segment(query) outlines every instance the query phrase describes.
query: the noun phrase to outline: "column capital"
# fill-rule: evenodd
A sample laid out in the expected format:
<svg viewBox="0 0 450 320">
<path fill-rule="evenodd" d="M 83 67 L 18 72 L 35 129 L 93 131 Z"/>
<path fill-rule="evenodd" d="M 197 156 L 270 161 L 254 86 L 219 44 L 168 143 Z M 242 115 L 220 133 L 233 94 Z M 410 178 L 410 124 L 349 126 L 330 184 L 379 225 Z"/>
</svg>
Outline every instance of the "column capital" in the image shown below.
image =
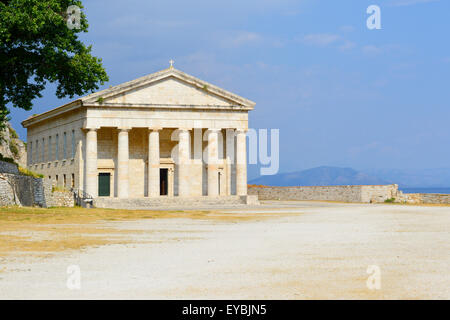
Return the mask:
<svg viewBox="0 0 450 320">
<path fill-rule="evenodd" d="M 188 131 L 192 130 L 192 127 L 181 127 L 176 130 L 183 131 Z"/>
<path fill-rule="evenodd" d="M 238 134 L 246 134 L 248 131 L 248 129 L 235 129 L 237 135 Z"/>
<path fill-rule="evenodd" d="M 162 130 L 162 128 L 160 127 L 150 127 L 147 129 L 151 132 L 157 132 Z"/>
<path fill-rule="evenodd" d="M 222 129 L 212 128 L 208 128 L 206 132 L 206 133 L 209 137 L 210 134 L 218 134 L 221 130 Z"/>
<path fill-rule="evenodd" d="M 131 130 L 131 128 L 129 127 L 117 127 L 117 130 L 121 132 L 127 132 Z"/>
<path fill-rule="evenodd" d="M 82 129 L 86 131 L 95 131 L 99 130 L 99 127 L 83 127 Z"/>
</svg>

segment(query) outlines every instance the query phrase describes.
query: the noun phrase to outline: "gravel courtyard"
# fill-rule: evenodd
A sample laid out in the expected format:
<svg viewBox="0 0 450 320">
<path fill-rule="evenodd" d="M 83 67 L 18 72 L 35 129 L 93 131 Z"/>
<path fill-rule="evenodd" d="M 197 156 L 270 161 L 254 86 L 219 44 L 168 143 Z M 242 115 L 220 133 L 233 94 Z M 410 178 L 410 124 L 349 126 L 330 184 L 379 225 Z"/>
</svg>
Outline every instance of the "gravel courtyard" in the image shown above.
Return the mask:
<svg viewBox="0 0 450 320">
<path fill-rule="evenodd" d="M 0 255 L 0 299 L 256 299 L 450 299 L 450 207 L 373 204 L 353 204 L 318 202 L 264 202 L 259 208 L 215 210 L 210 213 L 194 214 L 188 212 L 169 215 L 162 212 L 160 216 L 129 218 L 118 221 L 101 219 L 85 227 L 82 222 L 65 224 L 63 220 L 54 225 L 48 221 L 38 226 L 48 229 L 28 229 L 24 235 L 10 220 L 0 221 L 0 239 L 7 254 Z M 26 236 L 31 247 L 34 242 L 52 243 L 53 231 L 62 226 L 67 228 L 61 241 L 75 233 L 82 246 L 58 250 L 50 246 L 47 252 L 35 252 L 22 245 L 12 246 L 8 237 Z M 366 286 L 368 266 L 378 266 L 380 271 L 381 288 L 371 290 Z M 73 265 L 80 267 L 81 289 L 69 289 L 66 283 L 70 276 L 66 270 Z"/>
</svg>

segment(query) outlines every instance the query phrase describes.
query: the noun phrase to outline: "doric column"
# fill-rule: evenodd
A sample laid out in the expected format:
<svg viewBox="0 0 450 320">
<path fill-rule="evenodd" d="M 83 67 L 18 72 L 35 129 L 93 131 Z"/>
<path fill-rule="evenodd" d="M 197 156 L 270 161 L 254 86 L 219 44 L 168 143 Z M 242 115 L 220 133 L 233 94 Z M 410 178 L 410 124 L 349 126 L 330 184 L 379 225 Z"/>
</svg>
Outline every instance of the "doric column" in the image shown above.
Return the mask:
<svg viewBox="0 0 450 320">
<path fill-rule="evenodd" d="M 86 178 L 85 182 L 84 191 L 93 197 L 97 197 L 98 193 L 98 186 L 97 163 L 97 128 L 87 129 L 86 136 L 86 151 L 85 156 L 86 166 L 85 164 L 86 172 Z"/>
<path fill-rule="evenodd" d="M 119 128 L 118 139 L 118 150 L 117 173 L 117 181 L 118 185 L 117 186 L 118 194 L 117 194 L 119 198 L 129 198 L 129 172 L 128 168 L 129 164 L 129 136 L 128 134 L 129 128 Z"/>
<path fill-rule="evenodd" d="M 188 129 L 179 129 L 179 134 L 178 157 L 178 196 L 189 196 L 189 188 L 190 180 L 189 175 L 190 153 L 189 155 L 190 135 Z"/>
<path fill-rule="evenodd" d="M 219 189 L 218 182 L 219 184 L 218 171 L 218 129 L 208 129 L 208 147 L 207 164 L 208 172 L 207 170 L 208 188 L 208 196 L 219 196 Z"/>
<path fill-rule="evenodd" d="M 237 195 L 247 195 L 247 172 L 246 149 L 246 130 L 237 129 L 236 132 L 236 191 Z"/>
<path fill-rule="evenodd" d="M 226 149 L 227 171 L 227 175 L 226 179 L 227 185 L 227 195 L 231 195 L 236 193 L 235 164 L 235 129 L 226 129 Z"/>
<path fill-rule="evenodd" d="M 159 131 L 162 128 L 149 128 L 149 134 L 148 157 L 148 197 L 156 197 L 160 195 L 160 154 Z"/>
</svg>

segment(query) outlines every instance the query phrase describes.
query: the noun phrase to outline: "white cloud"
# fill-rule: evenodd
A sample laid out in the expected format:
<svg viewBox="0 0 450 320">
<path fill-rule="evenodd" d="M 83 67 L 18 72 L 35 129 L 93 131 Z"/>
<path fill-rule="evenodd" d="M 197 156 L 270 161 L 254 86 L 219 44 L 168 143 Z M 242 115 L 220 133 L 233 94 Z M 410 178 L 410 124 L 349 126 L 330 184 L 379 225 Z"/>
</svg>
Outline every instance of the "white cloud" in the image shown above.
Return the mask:
<svg viewBox="0 0 450 320">
<path fill-rule="evenodd" d="M 353 48 L 357 46 L 356 45 L 355 43 L 347 40 L 345 40 L 344 43 L 339 46 L 339 49 L 343 51 L 345 51 L 353 49 Z"/>
<path fill-rule="evenodd" d="M 263 45 L 273 47 L 280 47 L 284 44 L 281 40 L 268 37 L 258 33 L 250 32 L 246 31 L 242 31 L 230 36 L 224 37 L 221 41 L 222 47 L 229 48 L 235 48 L 245 46 Z"/>
<path fill-rule="evenodd" d="M 401 46 L 397 44 L 386 44 L 378 46 L 374 45 L 367 45 L 362 47 L 362 51 L 364 54 L 371 55 L 378 55 L 388 53 L 399 52 L 403 52 L 405 55 L 408 51 L 406 49 Z"/>
<path fill-rule="evenodd" d="M 396 0 L 394 1 L 393 1 L 388 5 L 393 6 L 408 6 L 417 4 L 434 2 L 441 1 L 439 0 Z"/>
<path fill-rule="evenodd" d="M 304 43 L 310 45 L 320 46 L 324 47 L 332 44 L 337 42 L 341 40 L 341 36 L 334 34 L 310 34 L 305 36 L 300 40 Z"/>
<path fill-rule="evenodd" d="M 383 49 L 374 45 L 367 45 L 363 47 L 362 46 L 362 50 L 364 54 L 371 55 L 378 55 L 382 53 L 383 53 Z"/>
<path fill-rule="evenodd" d="M 356 43 L 346 39 L 341 36 L 337 34 L 325 33 L 319 34 L 310 34 L 296 39 L 296 41 L 307 45 L 319 47 L 324 47 L 333 46 L 337 48 L 342 51 L 347 51 L 352 49 L 356 47 Z"/>
<path fill-rule="evenodd" d="M 352 26 L 348 25 L 344 26 L 341 26 L 339 29 L 343 32 L 351 32 L 355 30 L 356 29 Z"/>
</svg>

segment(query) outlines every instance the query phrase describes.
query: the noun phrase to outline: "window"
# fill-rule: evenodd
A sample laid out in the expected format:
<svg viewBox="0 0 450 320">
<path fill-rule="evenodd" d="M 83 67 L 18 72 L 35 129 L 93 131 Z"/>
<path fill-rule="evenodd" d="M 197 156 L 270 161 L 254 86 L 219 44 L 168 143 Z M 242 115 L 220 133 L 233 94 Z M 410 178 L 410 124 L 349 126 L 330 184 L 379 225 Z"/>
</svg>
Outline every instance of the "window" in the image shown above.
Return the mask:
<svg viewBox="0 0 450 320">
<path fill-rule="evenodd" d="M 65 173 L 63 176 L 63 185 L 65 189 L 67 185 L 66 175 Z"/>
<path fill-rule="evenodd" d="M 55 160 L 59 160 L 59 135 L 57 134 L 56 133 L 55 149 Z"/>
<path fill-rule="evenodd" d="M 51 138 L 53 137 L 49 136 L 48 141 L 48 161 L 52 161 L 53 159 L 52 155 L 52 151 Z"/>
<path fill-rule="evenodd" d="M 29 164 L 32 164 L 33 162 L 33 153 L 32 142 L 30 142 L 29 145 L 29 149 L 28 153 L 29 157 Z"/>
<path fill-rule="evenodd" d="M 36 162 L 39 162 L 39 146 L 38 142 L 40 141 L 36 140 Z"/>
<path fill-rule="evenodd" d="M 63 159 L 67 159 L 67 136 L 66 132 L 64 132 L 63 139 Z"/>
<path fill-rule="evenodd" d="M 71 187 L 74 188 L 75 186 L 75 177 L 74 173 L 72 173 L 71 178 Z"/>
<path fill-rule="evenodd" d="M 56 186 L 58 186 L 59 178 L 58 180 L 58 175 L 55 176 Z"/>
<path fill-rule="evenodd" d="M 41 162 L 45 162 L 45 138 L 42 138 L 42 151 Z"/>
<path fill-rule="evenodd" d="M 72 141 L 72 149 L 71 158 L 74 158 L 75 156 L 75 130 L 72 130 L 71 143 Z"/>
</svg>

